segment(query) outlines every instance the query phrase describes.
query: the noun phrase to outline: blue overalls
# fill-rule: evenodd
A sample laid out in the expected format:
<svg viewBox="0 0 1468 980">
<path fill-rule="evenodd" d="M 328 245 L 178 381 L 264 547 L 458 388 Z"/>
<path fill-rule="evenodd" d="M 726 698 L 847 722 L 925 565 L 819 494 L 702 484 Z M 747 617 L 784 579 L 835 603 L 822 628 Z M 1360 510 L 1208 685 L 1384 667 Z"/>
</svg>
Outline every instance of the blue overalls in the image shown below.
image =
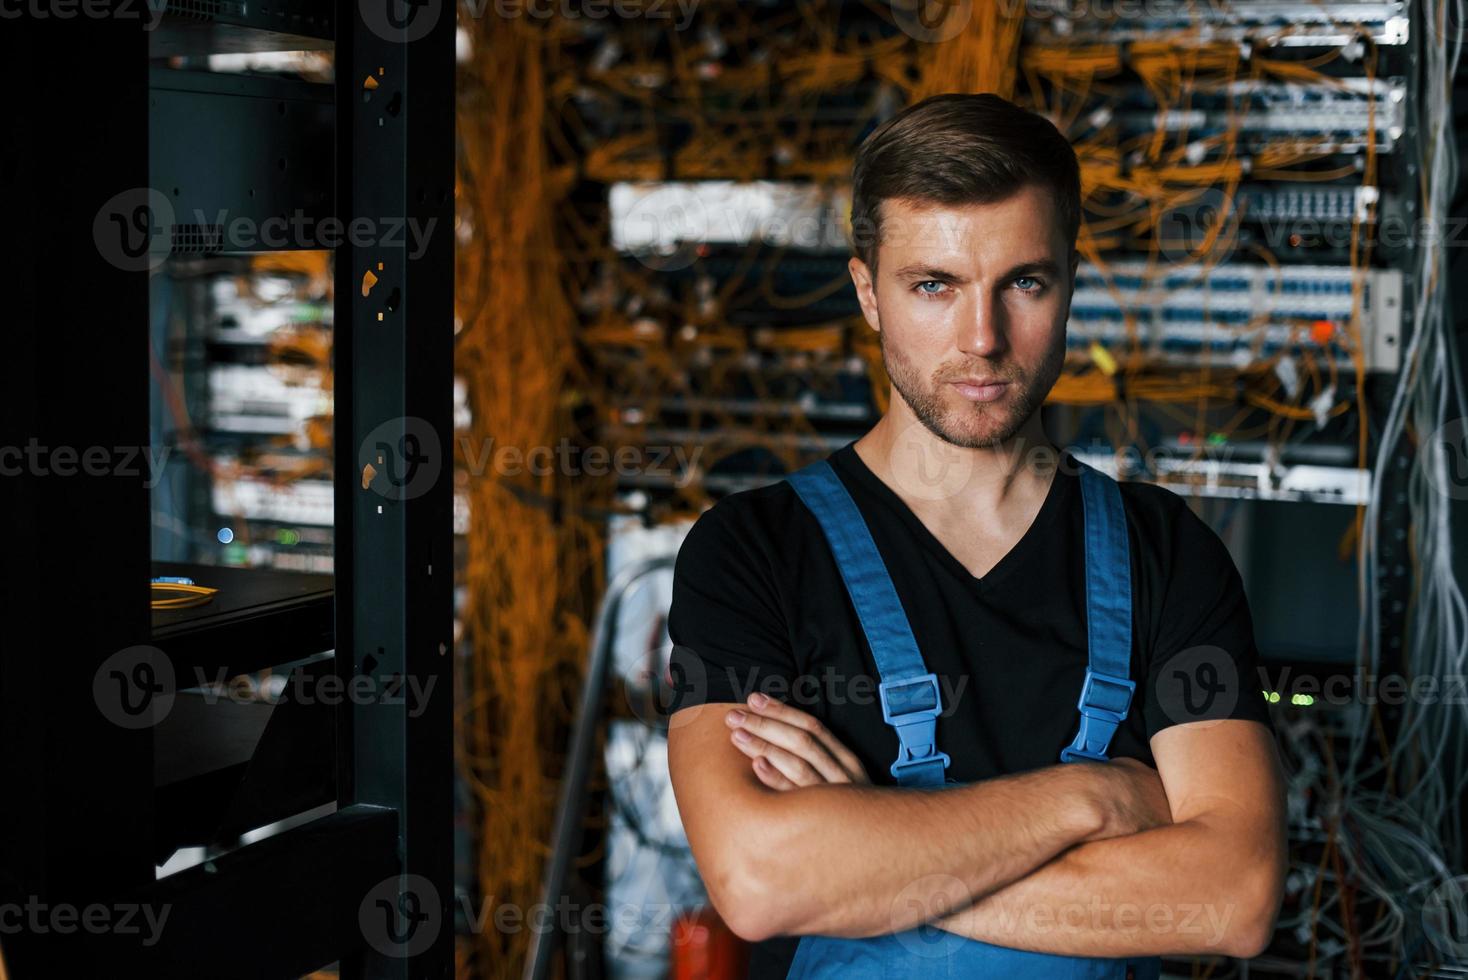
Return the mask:
<svg viewBox="0 0 1468 980">
<path fill-rule="evenodd" d="M 891 580 L 859 510 L 828 461 L 821 460 L 786 477 L 822 526 L 876 661 L 884 722 L 896 729 L 900 753 L 889 769 L 900 786 L 943 787 L 950 757 L 937 749 L 936 720 L 942 709 L 938 677 L 926 668 Z M 893 980 L 944 977 L 1050 978 L 1073 980 L 1156 980 L 1161 970 L 1157 957 L 1097 958 L 1045 954 L 982 943 L 926 924 L 901 932 L 866 938 L 802 936 L 787 978 L 879 978 Z M 1079 729 L 1073 742 L 1060 753 L 1061 761 L 1105 761 L 1112 737 L 1128 711 L 1136 683 L 1129 678 L 1131 645 L 1131 583 L 1126 520 L 1119 489 L 1110 477 L 1081 462 L 1080 475 L 1084 506 L 1088 664 L 1079 701 Z"/>
</svg>

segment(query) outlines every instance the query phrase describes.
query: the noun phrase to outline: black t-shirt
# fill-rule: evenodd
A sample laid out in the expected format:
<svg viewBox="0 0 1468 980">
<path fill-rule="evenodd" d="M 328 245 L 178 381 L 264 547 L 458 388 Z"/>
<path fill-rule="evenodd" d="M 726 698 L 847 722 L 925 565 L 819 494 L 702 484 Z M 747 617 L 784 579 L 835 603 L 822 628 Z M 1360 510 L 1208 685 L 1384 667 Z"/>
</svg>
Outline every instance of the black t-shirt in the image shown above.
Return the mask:
<svg viewBox="0 0 1468 980">
<path fill-rule="evenodd" d="M 1053 765 L 1078 731 L 1077 704 L 1087 663 L 1083 513 L 1077 462 L 1062 453 L 1046 500 L 1020 541 L 981 579 L 974 577 L 855 452 L 854 440 L 828 457 L 870 528 L 929 670 L 938 675 L 944 709 L 937 726 L 939 748 L 950 755 L 949 780 L 967 782 Z M 896 785 L 888 767 L 897 756 L 897 735 L 882 719 L 874 661 L 823 531 L 788 482 L 781 481 L 724 497 L 695 521 L 677 556 L 668 628 L 674 645 L 675 709 L 699 703 L 739 702 L 758 689 L 817 717 L 860 758 L 875 785 Z M 1173 493 L 1152 484 L 1120 484 L 1128 524 L 1133 588 L 1132 679 L 1138 682 L 1130 711 L 1111 744 L 1109 755 L 1155 763 L 1147 740 L 1162 728 L 1189 721 L 1239 717 L 1270 724 L 1260 687 L 1251 619 L 1239 575 L 1221 540 Z M 784 977 L 799 939 L 782 936 L 755 946 L 751 977 Z"/>
</svg>

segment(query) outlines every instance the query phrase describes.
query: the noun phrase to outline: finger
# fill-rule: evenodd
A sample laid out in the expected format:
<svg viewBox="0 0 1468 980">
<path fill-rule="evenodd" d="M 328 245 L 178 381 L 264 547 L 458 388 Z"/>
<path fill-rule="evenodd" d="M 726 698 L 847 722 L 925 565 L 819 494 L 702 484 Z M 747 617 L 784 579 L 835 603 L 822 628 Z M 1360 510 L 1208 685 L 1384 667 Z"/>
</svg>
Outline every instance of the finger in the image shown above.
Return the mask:
<svg viewBox="0 0 1468 980">
<path fill-rule="evenodd" d="M 779 791 L 784 791 L 797 788 L 796 784 L 792 782 L 777 770 L 764 757 L 756 757 L 753 762 L 753 768 L 756 775 L 764 785 Z"/>
<path fill-rule="evenodd" d="M 808 713 L 769 696 L 756 692 L 746 700 L 749 710 L 759 716 L 774 719 L 796 727 L 808 733 L 823 745 L 836 762 L 852 777 L 868 783 L 864 767 L 856 755 L 821 722 Z"/>
<path fill-rule="evenodd" d="M 839 770 L 835 778 L 830 778 L 799 756 L 774 745 L 767 745 L 762 756 L 766 761 L 797 786 L 812 786 L 830 783 L 842 783 L 849 782 L 848 777 Z"/>
<path fill-rule="evenodd" d="M 737 749 L 754 761 L 763 760 L 768 764 L 772 758 L 779 757 L 779 766 L 771 766 L 794 786 L 818 785 L 828 781 L 819 772 L 803 760 L 787 751 L 745 731 L 731 732 L 731 740 Z M 843 777 L 836 781 L 846 781 Z"/>
<path fill-rule="evenodd" d="M 731 734 L 731 739 L 739 750 L 752 758 L 763 757 L 797 786 L 811 786 L 831 782 L 849 782 L 846 776 L 839 773 L 835 779 L 829 779 L 803 758 L 779 746 L 752 735 L 747 739 L 737 738 L 738 732 Z"/>
<path fill-rule="evenodd" d="M 747 713 L 738 727 L 761 739 L 770 746 L 777 747 L 785 753 L 798 758 L 820 775 L 821 779 L 828 782 L 850 782 L 850 775 L 834 758 L 823 743 L 808 731 L 784 721 Z"/>
</svg>

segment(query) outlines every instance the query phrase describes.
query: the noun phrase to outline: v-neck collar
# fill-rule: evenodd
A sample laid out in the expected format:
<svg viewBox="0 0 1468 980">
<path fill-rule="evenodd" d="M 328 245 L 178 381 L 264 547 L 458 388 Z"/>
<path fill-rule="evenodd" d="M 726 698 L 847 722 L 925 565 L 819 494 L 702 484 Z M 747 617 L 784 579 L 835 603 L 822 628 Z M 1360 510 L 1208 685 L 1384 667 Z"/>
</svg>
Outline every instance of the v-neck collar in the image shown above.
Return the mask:
<svg viewBox="0 0 1468 980">
<path fill-rule="evenodd" d="M 1007 577 L 1024 562 L 1026 555 L 1036 547 L 1036 541 L 1057 517 L 1069 492 L 1068 464 L 1074 466 L 1064 451 L 1044 501 L 1030 525 L 1016 542 L 983 577 L 975 576 L 928 528 L 894 490 L 883 481 L 868 467 L 854 448 L 856 439 L 831 454 L 831 461 L 870 494 L 876 496 L 898 515 L 914 536 L 962 581 L 979 590 L 988 590 Z"/>
</svg>

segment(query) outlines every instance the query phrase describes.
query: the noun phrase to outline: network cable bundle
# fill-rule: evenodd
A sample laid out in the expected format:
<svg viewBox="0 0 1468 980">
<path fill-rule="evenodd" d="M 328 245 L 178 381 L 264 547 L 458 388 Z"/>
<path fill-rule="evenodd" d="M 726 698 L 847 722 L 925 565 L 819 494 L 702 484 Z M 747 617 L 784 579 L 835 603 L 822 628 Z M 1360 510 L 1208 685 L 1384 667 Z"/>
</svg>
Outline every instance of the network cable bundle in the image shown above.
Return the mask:
<svg viewBox="0 0 1468 980">
<path fill-rule="evenodd" d="M 774 479 L 857 438 L 886 410 L 887 378 L 848 276 L 851 155 L 864 136 L 905 106 L 937 92 L 995 92 L 1047 116 L 1071 141 L 1081 162 L 1084 209 L 1065 368 L 1045 411 L 1051 437 L 1097 467 L 1210 503 L 1332 507 L 1348 530 L 1307 545 L 1351 569 L 1338 607 L 1359 610 L 1358 634 L 1328 667 L 1358 690 L 1375 677 L 1446 678 L 1468 674 L 1468 611 L 1450 569 L 1449 504 L 1463 493 L 1451 448 L 1463 446 L 1465 405 L 1446 300 L 1446 232 L 1457 175 L 1451 104 L 1466 13 L 1461 0 L 1113 4 L 953 4 L 936 23 L 907 3 L 707 1 L 674 30 L 653 18 L 554 18 L 465 34 L 461 51 L 461 275 L 459 367 L 469 393 L 463 433 L 475 447 L 491 432 L 532 444 L 563 438 L 641 450 L 640 465 L 571 486 L 524 478 L 512 494 L 545 512 L 685 525 L 714 497 Z M 1428 976 L 1468 952 L 1452 928 L 1467 893 L 1462 842 L 1467 700 L 1350 698 L 1338 708 L 1284 678 L 1261 693 L 1274 704 L 1289 776 L 1293 869 L 1276 942 L 1253 968 L 1291 975 Z M 586 526 L 544 518 L 472 564 L 465 634 L 493 638 L 495 659 L 469 668 L 491 691 L 545 676 L 545 704 L 565 700 L 541 638 L 513 639 L 496 629 L 527 596 L 510 570 L 536 535 L 554 537 L 565 575 L 538 582 L 533 598 L 546 611 L 575 603 L 582 570 L 602 565 Z M 477 746 L 485 841 L 511 839 L 546 816 L 542 804 L 510 801 L 493 760 L 534 752 L 538 721 L 506 719 L 504 747 Z M 482 854 L 480 889 L 510 896 L 534 879 L 514 853 Z M 518 512 L 500 485 L 471 486 L 471 524 Z M 551 643 L 551 660 L 566 668 L 585 647 Z M 496 188 L 516 187 L 515 208 L 496 207 Z M 608 761 L 623 782 L 634 777 L 624 755 Z M 618 871 L 647 864 L 622 851 Z"/>
</svg>

